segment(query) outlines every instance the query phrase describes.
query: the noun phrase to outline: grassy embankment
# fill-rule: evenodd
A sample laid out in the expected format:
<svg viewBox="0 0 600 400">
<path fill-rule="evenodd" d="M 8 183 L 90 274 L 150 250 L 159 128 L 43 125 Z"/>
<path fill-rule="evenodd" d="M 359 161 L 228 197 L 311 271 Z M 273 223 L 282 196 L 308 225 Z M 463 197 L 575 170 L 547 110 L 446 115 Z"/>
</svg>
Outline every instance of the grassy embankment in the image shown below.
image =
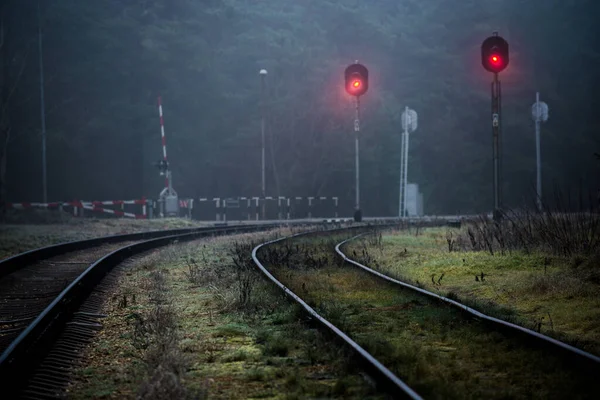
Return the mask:
<svg viewBox="0 0 600 400">
<path fill-rule="evenodd" d="M 5 258 L 26 251 L 63 242 L 88 239 L 104 236 L 164 229 L 172 229 L 204 226 L 199 223 L 190 220 L 174 218 L 150 220 L 113 219 L 81 219 L 65 217 L 63 222 L 38 224 L 6 224 L 0 225 L 0 259 Z"/>
<path fill-rule="evenodd" d="M 278 278 L 387 366 L 425 398 L 487 398 L 597 398 L 598 392 L 593 378 L 566 365 L 562 359 L 541 349 L 534 349 L 521 339 L 503 335 L 478 321 L 468 318 L 454 308 L 429 299 L 416 293 L 382 281 L 357 268 L 339 264 L 332 250 L 334 244 L 343 238 L 295 240 L 263 254 Z M 287 267 L 274 267 L 283 264 Z"/>
<path fill-rule="evenodd" d="M 151 253 L 124 272 L 105 309 L 109 317 L 103 320 L 104 328 L 88 350 L 87 360 L 77 374 L 75 384 L 70 388 L 69 399 L 100 398 L 130 399 L 189 398 L 233 399 L 240 398 L 338 398 L 360 399 L 383 397 L 374 393 L 370 384 L 352 367 L 345 353 L 304 322 L 300 311 L 260 277 L 250 259 L 251 241 L 265 240 L 264 233 L 217 238 L 179 245 Z"/>
<path fill-rule="evenodd" d="M 364 262 L 367 266 L 389 275 L 443 295 L 457 297 L 460 301 L 481 311 L 519 324 L 570 343 L 594 354 L 600 354 L 600 253 L 593 249 L 587 252 L 579 250 L 566 253 L 554 245 L 509 248 L 501 249 L 494 237 L 490 238 L 490 246 L 484 245 L 473 251 L 473 243 L 483 239 L 477 235 L 476 227 L 469 225 L 461 229 L 445 228 L 430 228 L 407 231 L 390 231 L 350 243 L 343 249 L 348 256 Z"/>
</svg>

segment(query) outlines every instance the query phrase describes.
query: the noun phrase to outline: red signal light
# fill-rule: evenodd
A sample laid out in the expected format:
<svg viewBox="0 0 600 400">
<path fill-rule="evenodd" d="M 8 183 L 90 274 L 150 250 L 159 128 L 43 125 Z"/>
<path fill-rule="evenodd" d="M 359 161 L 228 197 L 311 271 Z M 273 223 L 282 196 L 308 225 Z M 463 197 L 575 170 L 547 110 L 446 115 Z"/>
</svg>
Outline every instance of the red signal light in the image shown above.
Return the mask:
<svg viewBox="0 0 600 400">
<path fill-rule="evenodd" d="M 348 66 L 344 72 L 345 84 L 345 89 L 347 93 L 353 96 L 357 97 L 363 95 L 367 92 L 369 84 L 368 83 L 368 69 L 361 64 L 355 63 Z"/>
<path fill-rule="evenodd" d="M 493 73 L 499 73 L 506 69 L 509 63 L 509 54 L 508 43 L 502 38 L 495 33 L 494 35 L 487 38 L 481 45 L 481 59 L 484 69 Z"/>
</svg>

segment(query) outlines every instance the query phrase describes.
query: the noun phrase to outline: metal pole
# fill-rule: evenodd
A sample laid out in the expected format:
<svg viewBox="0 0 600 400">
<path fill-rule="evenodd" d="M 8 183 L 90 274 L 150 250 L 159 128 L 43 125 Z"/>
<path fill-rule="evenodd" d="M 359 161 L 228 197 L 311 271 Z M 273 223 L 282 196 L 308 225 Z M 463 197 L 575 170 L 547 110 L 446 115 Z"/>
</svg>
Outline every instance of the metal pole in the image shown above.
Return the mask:
<svg viewBox="0 0 600 400">
<path fill-rule="evenodd" d="M 355 207 L 356 211 L 360 210 L 360 191 L 359 172 L 360 168 L 359 161 L 359 139 L 360 123 L 359 116 L 360 118 L 359 110 L 360 104 L 358 95 L 356 98 L 355 119 L 354 129 L 355 131 L 355 156 L 356 174 L 355 178 L 356 182 L 356 190 Z"/>
<path fill-rule="evenodd" d="M 266 70 L 260 70 L 261 82 L 261 178 L 262 186 L 261 184 L 262 191 L 263 203 L 261 212 L 262 214 L 262 218 L 264 221 L 266 212 L 265 207 L 266 187 L 265 164 L 265 97 L 265 84 Z"/>
<path fill-rule="evenodd" d="M 405 134 L 404 130 L 401 134 L 401 140 L 400 163 L 400 169 L 399 190 L 398 217 L 402 217 L 403 215 L 402 209 L 403 193 L 403 188 L 404 166 L 404 156 L 405 138 Z"/>
<path fill-rule="evenodd" d="M 407 218 L 408 216 L 407 203 L 407 194 L 408 190 L 407 189 L 408 185 L 407 174 L 408 165 L 409 143 L 409 132 L 407 128 L 406 133 L 405 155 L 405 167 L 404 171 L 405 175 L 404 184 L 404 214 Z"/>
<path fill-rule="evenodd" d="M 47 204 L 47 171 L 46 148 L 46 129 L 45 106 L 44 81 L 43 64 L 42 41 L 40 6 L 38 1 L 38 47 L 39 57 L 40 79 L 40 96 L 41 116 L 42 138 L 42 174 L 43 196 L 43 202 Z"/>
<path fill-rule="evenodd" d="M 408 216 L 407 209 L 407 178 L 408 156 L 409 134 L 409 109 L 407 105 L 405 108 L 405 127 L 404 125 L 405 132 L 404 161 L 404 177 L 403 196 L 404 202 L 403 200 L 403 205 L 402 216 Z"/>
<path fill-rule="evenodd" d="M 536 92 L 536 116 L 535 123 L 536 145 L 536 155 L 537 177 L 537 186 L 536 184 L 537 192 L 537 204 L 540 211 L 542 210 L 542 200 L 541 202 L 542 194 L 541 169 L 541 157 L 540 134 L 540 124 L 541 114 L 539 98 L 539 92 Z"/>
<path fill-rule="evenodd" d="M 500 134 L 500 83 L 496 72 L 492 84 L 492 122 L 493 144 L 493 184 L 494 206 L 493 214 L 494 220 L 498 220 L 500 217 L 501 199 L 500 188 L 500 152 L 499 148 Z"/>
</svg>

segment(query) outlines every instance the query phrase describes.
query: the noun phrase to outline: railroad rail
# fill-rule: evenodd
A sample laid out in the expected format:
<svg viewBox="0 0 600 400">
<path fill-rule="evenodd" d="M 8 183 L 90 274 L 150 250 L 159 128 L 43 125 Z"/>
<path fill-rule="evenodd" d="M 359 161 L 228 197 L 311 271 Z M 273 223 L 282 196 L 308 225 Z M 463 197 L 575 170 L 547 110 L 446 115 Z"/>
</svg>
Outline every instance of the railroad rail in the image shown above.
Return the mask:
<svg viewBox="0 0 600 400">
<path fill-rule="evenodd" d="M 76 356 L 77 343 L 86 338 L 93 336 L 93 331 L 99 327 L 98 319 L 104 317 L 95 313 L 99 300 L 93 290 L 98 287 L 115 267 L 135 255 L 174 243 L 194 240 L 202 237 L 265 230 L 278 227 L 281 223 L 222 227 L 181 229 L 121 235 L 60 244 L 26 252 L 0 262 L 0 285 L 5 283 L 7 287 L 20 280 L 22 288 L 33 290 L 33 309 L 14 306 L 20 301 L 17 288 L 13 293 L 14 300 L 5 310 L 17 308 L 25 317 L 0 322 L 0 334 L 8 321 L 18 325 L 7 328 L 9 337 L 16 336 L 4 349 L 0 357 L 0 383 L 4 393 L 18 394 L 28 385 L 28 396 L 32 398 L 52 397 L 52 388 L 58 383 L 65 383 L 64 371 L 68 368 L 68 360 Z M 26 285 L 32 281 L 27 279 L 30 266 L 38 270 L 31 273 L 42 272 L 46 273 L 32 289 Z M 69 271 L 61 281 L 50 271 L 62 261 Z M 33 388 L 28 382 L 36 369 L 42 363 L 51 370 L 38 374 Z M 58 347 L 54 345 L 60 337 L 62 341 Z M 65 287 L 56 294 L 57 289 L 61 284 Z M 91 248 L 93 261 L 88 252 Z M 21 273 L 21 279 L 14 276 Z"/>
<path fill-rule="evenodd" d="M 514 333 L 518 333 L 561 351 L 592 368 L 597 368 L 600 372 L 600 357 L 558 340 L 518 325 L 490 316 L 449 298 L 437 294 L 415 286 L 391 277 L 366 266 L 348 257 L 340 250 L 344 244 L 361 237 L 374 232 L 367 232 L 356 235 L 337 244 L 335 248 L 336 253 L 346 262 L 359 268 L 384 280 L 441 301 L 451 305 L 472 316 L 487 322 L 497 328 L 507 330 Z"/>
<path fill-rule="evenodd" d="M 283 291 L 285 295 L 297 303 L 313 318 L 324 328 L 332 333 L 349 347 L 363 362 L 363 363 L 382 387 L 396 398 L 421 399 L 418 394 L 373 356 L 341 330 L 319 314 L 300 297 L 273 276 L 265 267 L 258 258 L 257 253 L 263 248 L 270 245 L 287 240 L 316 233 L 335 232 L 347 230 L 365 228 L 363 227 L 352 227 L 348 228 L 341 228 L 322 231 L 313 231 L 305 232 L 269 241 L 261 244 L 255 247 L 252 252 L 252 258 L 254 262 L 263 274 L 273 283 Z"/>
</svg>

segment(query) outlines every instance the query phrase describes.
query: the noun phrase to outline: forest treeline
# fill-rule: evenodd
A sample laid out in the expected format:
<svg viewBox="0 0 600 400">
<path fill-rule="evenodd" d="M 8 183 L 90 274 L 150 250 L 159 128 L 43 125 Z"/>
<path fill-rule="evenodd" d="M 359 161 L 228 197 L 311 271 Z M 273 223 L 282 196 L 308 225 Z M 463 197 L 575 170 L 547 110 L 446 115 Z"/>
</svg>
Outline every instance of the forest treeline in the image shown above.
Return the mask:
<svg viewBox="0 0 600 400">
<path fill-rule="evenodd" d="M 268 69 L 265 102 L 267 113 L 267 194 L 287 196 L 338 196 L 351 202 L 354 190 L 353 100 L 343 91 L 343 69 L 356 58 L 370 68 L 370 90 L 362 99 L 361 156 L 361 186 L 365 214 L 392 215 L 397 211 L 400 141 L 400 114 L 406 105 L 418 111 L 419 127 L 410 140 L 409 181 L 420 184 L 427 213 L 479 212 L 491 209 L 491 178 L 490 75 L 481 68 L 479 47 L 483 39 L 496 30 L 511 43 L 511 64 L 503 76 L 503 191 L 506 205 L 517 206 L 532 193 L 535 181 L 535 143 L 530 110 L 537 89 L 550 107 L 550 119 L 542 128 L 542 149 L 545 189 L 596 189 L 600 164 L 593 155 L 600 150 L 597 121 L 600 61 L 596 17 L 600 8 L 596 1 L 438 0 L 424 1 L 242 0 L 131 0 L 127 1 L 31 0 L 5 0 L 1 6 L 0 89 L 0 201 L 39 201 L 42 197 L 38 28 L 42 33 L 48 149 L 48 191 L 50 200 L 88 199 L 95 200 L 156 197 L 163 182 L 153 164 L 162 156 L 156 96 L 163 98 L 168 151 L 175 187 L 181 196 L 251 196 L 260 194 L 260 68 Z"/>
</svg>

